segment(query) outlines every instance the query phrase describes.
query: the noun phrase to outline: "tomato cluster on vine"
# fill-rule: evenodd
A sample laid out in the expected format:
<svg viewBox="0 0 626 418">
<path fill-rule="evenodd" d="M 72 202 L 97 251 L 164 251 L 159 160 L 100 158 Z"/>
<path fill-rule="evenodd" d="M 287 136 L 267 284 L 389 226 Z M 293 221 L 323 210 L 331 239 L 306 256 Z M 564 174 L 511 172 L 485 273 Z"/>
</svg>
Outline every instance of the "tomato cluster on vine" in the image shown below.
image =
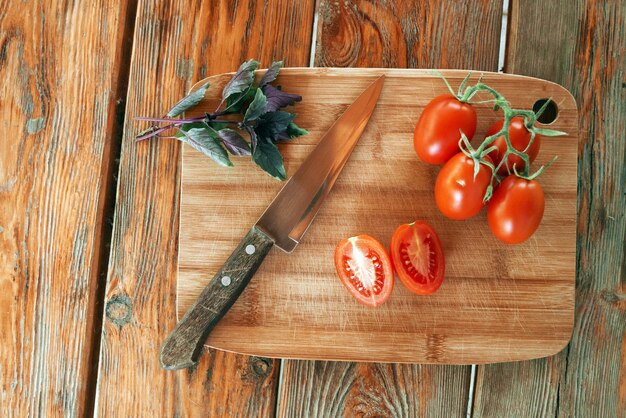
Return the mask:
<svg viewBox="0 0 626 418">
<path fill-rule="evenodd" d="M 467 74 L 456 93 L 443 78 L 451 93 L 436 97 L 429 102 L 421 114 L 414 131 L 414 147 L 417 154 L 425 163 L 444 164 L 437 177 L 435 187 L 435 201 L 442 214 L 451 219 L 462 220 L 476 216 L 486 205 L 488 224 L 495 237 L 508 244 L 518 244 L 527 240 L 537 229 L 543 216 L 545 199 L 542 187 L 536 179 L 555 159 L 531 174 L 530 167 L 540 151 L 542 136 L 558 136 L 566 133 L 536 127 L 537 120 L 551 101 L 546 102 L 538 111 L 513 109 L 505 98 L 497 91 L 479 80 L 474 86 L 466 86 L 471 74 Z M 477 128 L 477 114 L 472 100 L 478 92 L 486 92 L 493 98 L 479 103 L 492 103 L 495 110 L 502 110 L 504 116 L 493 123 L 479 146 L 474 148 L 471 143 Z"/>
</svg>

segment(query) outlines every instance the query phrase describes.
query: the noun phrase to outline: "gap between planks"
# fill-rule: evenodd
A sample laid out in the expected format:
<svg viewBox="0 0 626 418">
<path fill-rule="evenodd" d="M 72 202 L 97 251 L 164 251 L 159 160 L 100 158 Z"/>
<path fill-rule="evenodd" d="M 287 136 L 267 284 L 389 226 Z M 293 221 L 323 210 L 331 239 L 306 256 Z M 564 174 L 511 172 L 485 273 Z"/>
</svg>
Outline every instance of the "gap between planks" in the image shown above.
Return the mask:
<svg viewBox="0 0 626 418">
<path fill-rule="evenodd" d="M 92 336 L 93 341 L 86 387 L 85 408 L 85 416 L 95 416 L 97 405 L 97 391 L 99 376 L 100 351 L 105 310 L 106 286 L 112 239 L 112 234 L 117 197 L 117 183 L 125 121 L 130 69 L 134 43 L 134 33 L 136 25 L 137 7 L 137 0 L 128 0 L 126 8 L 121 9 L 119 19 L 124 19 L 123 31 L 119 36 L 119 65 L 113 93 L 115 105 L 112 109 L 114 113 L 114 120 L 110 136 L 110 148 L 102 170 L 105 175 L 105 187 L 102 206 L 100 228 L 96 235 L 100 237 L 98 262 L 95 270 L 98 277 L 94 301 L 96 305 L 94 309 L 94 325 Z"/>
<path fill-rule="evenodd" d="M 314 67 L 315 61 L 316 48 L 318 28 L 319 18 L 319 10 L 320 0 L 316 0 L 314 8 L 314 17 L 312 29 L 311 40 L 310 52 L 309 63 L 308 67 Z"/>
</svg>

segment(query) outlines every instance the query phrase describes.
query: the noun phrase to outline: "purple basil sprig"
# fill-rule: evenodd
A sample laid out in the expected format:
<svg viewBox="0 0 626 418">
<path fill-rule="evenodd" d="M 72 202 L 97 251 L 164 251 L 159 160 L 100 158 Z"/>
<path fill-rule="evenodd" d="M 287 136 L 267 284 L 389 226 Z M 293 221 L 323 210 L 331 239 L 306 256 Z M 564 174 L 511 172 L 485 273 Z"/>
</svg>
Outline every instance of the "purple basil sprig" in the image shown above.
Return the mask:
<svg viewBox="0 0 626 418">
<path fill-rule="evenodd" d="M 137 135 L 137 141 L 153 138 L 174 138 L 187 143 L 223 166 L 232 166 L 229 156 L 251 156 L 252 160 L 270 175 L 280 180 L 285 180 L 286 174 L 282 157 L 276 144 L 309 133 L 292 122 L 297 115 L 281 110 L 302 100 L 300 95 L 284 92 L 281 88 L 268 84 L 276 80 L 283 65 L 282 61 L 273 62 L 257 84 L 255 84 L 255 72 L 260 64 L 252 59 L 243 63 L 222 90 L 222 100 L 214 112 L 191 118 L 176 118 L 181 114 L 202 101 L 209 86 L 208 82 L 184 97 L 169 110 L 165 117 L 157 118 L 139 117 L 135 119 L 152 122 L 151 126 Z M 224 115 L 240 115 L 240 120 L 224 119 Z M 176 130 L 175 136 L 164 136 L 165 132 L 172 129 Z M 244 137 L 249 137 L 249 143 Z"/>
</svg>

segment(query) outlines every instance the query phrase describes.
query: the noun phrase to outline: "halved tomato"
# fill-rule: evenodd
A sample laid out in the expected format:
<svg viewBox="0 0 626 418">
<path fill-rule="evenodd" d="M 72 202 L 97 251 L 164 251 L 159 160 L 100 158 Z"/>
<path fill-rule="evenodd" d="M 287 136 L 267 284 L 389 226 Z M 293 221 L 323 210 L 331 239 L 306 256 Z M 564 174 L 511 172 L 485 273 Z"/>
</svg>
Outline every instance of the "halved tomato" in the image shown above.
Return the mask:
<svg viewBox="0 0 626 418">
<path fill-rule="evenodd" d="M 393 288 L 394 276 L 391 261 L 384 247 L 375 239 L 367 235 L 358 235 L 341 241 L 336 247 L 334 259 L 338 274 L 342 282 L 354 298 L 365 305 L 374 307 L 382 304 L 390 297 Z"/>
<path fill-rule="evenodd" d="M 400 225 L 392 235 L 390 253 L 393 265 L 398 276 L 407 289 L 416 294 L 425 295 L 435 292 L 443 282 L 445 270 L 445 258 L 439 237 L 430 225 L 422 221 L 415 221 L 414 223 Z"/>
</svg>

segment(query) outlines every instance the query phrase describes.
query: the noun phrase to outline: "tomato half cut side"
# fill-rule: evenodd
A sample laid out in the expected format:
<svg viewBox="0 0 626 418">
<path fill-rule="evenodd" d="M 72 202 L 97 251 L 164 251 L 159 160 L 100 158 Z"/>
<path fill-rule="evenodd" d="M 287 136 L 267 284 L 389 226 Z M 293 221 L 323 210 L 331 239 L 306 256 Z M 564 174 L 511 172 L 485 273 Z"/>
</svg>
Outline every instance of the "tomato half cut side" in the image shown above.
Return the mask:
<svg viewBox="0 0 626 418">
<path fill-rule="evenodd" d="M 404 224 L 398 227 L 392 236 L 390 253 L 393 265 L 400 280 L 411 292 L 421 295 L 427 295 L 436 291 L 441 285 L 444 279 L 445 269 L 445 258 L 439 237 L 430 225 L 422 221 L 417 221 L 411 224 Z"/>
<path fill-rule="evenodd" d="M 341 281 L 355 299 L 365 305 L 375 307 L 384 303 L 390 296 L 393 288 L 394 280 L 393 268 L 388 254 L 384 246 L 375 239 L 366 235 L 358 235 L 341 241 L 336 247 L 334 259 L 336 269 Z"/>
</svg>

